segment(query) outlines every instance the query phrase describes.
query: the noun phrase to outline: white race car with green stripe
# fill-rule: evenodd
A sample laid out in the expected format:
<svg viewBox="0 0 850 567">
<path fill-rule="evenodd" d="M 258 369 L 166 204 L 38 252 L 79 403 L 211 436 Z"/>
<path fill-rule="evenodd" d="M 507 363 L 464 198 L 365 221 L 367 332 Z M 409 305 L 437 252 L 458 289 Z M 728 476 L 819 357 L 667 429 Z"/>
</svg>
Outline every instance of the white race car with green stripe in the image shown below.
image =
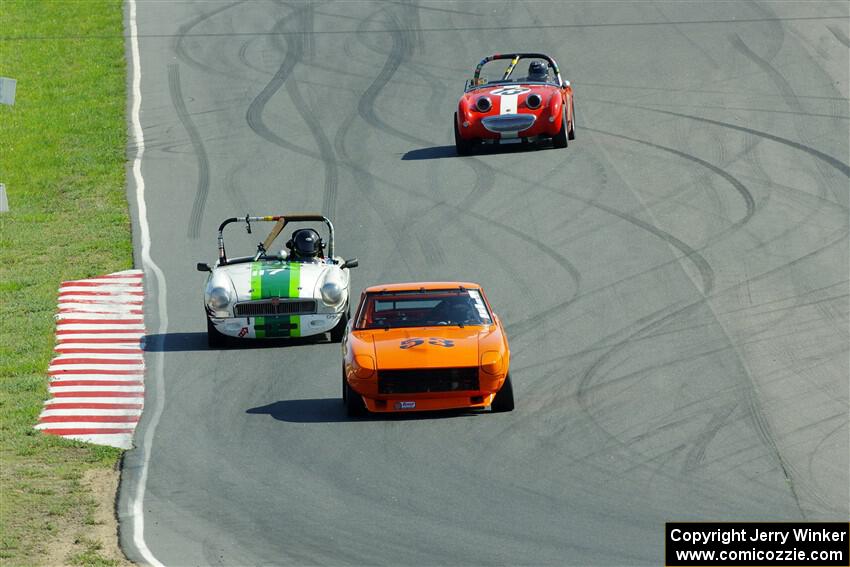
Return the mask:
<svg viewBox="0 0 850 567">
<path fill-rule="evenodd" d="M 197 265 L 198 271 L 209 271 L 204 295 L 209 345 L 215 347 L 223 346 L 229 337 L 243 339 L 305 337 L 329 333 L 333 342 L 341 341 L 349 317 L 350 283 L 349 269 L 357 266 L 357 259 L 346 260 L 333 256 L 334 244 L 334 230 L 331 221 L 318 214 L 298 214 L 282 216 L 263 216 L 226 219 L 219 227 L 218 241 L 219 259 L 212 268 L 202 262 Z M 286 224 L 293 222 L 322 222 L 327 226 L 329 233 L 327 256 L 323 252 L 316 258 L 303 262 L 267 252 Z M 227 256 L 223 240 L 223 230 L 229 223 L 244 221 L 249 232 L 253 222 L 275 222 L 273 229 L 264 241 L 259 243 L 255 255 L 233 258 Z"/>
</svg>

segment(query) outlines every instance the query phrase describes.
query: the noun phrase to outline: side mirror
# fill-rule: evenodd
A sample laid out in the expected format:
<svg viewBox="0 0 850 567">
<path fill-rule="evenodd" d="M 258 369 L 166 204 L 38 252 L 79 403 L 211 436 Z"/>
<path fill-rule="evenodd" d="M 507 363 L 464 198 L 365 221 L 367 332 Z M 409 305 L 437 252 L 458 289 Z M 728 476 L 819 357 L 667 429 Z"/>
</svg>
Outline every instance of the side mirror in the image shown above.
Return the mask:
<svg viewBox="0 0 850 567">
<path fill-rule="evenodd" d="M 358 259 L 357 258 L 353 258 L 348 260 L 347 260 L 341 265 L 341 269 L 353 268 L 358 267 L 359 263 Z"/>
<path fill-rule="evenodd" d="M 208 264 L 206 263 L 197 263 L 196 267 L 197 271 L 204 272 L 211 272 L 212 270 Z"/>
</svg>

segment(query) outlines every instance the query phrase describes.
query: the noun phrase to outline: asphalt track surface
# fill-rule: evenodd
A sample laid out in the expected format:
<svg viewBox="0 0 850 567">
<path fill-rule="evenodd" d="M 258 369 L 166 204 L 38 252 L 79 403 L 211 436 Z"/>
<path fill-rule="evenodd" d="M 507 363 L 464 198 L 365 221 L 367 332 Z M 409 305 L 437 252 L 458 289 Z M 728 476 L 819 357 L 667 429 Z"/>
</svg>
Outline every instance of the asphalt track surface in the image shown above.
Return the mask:
<svg viewBox="0 0 850 567">
<path fill-rule="evenodd" d="M 144 541 L 157 560 L 169 565 L 306 564 L 456 564 L 662 565 L 665 520 L 844 520 L 848 518 L 848 37 L 848 3 L 347 2 L 139 2 L 138 11 L 146 200 L 153 255 L 167 282 L 167 330 L 147 339 L 149 372 L 162 372 L 164 388 L 150 382 L 136 449 L 126 456 L 119 510 L 123 546 L 133 559 L 142 557 L 132 539 L 135 522 L 144 521 Z M 322 344 L 207 350 L 202 305 L 203 275 L 194 271 L 195 262 L 215 260 L 215 228 L 224 216 L 320 210 L 336 222 L 338 252 L 361 260 L 353 275 L 355 292 L 377 282 L 454 279 L 482 282 L 509 332 L 517 410 L 507 414 L 460 414 L 348 420 L 340 400 L 339 346 Z M 463 159 L 454 155 L 451 120 L 464 80 L 481 56 L 516 49 L 550 52 L 576 91 L 577 139 L 565 150 L 499 150 Z M 151 440 L 142 518 L 131 516 L 148 431 Z M 148 329 L 159 329 L 158 290 L 149 277 Z M 163 404 L 158 420 L 147 409 Z"/>
</svg>

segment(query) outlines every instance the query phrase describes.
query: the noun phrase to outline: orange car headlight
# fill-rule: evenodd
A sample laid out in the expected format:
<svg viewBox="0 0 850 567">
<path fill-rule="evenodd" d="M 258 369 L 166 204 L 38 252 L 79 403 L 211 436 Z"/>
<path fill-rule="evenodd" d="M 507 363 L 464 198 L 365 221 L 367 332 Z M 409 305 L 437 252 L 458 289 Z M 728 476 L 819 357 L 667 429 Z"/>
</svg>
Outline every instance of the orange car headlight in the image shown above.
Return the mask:
<svg viewBox="0 0 850 567">
<path fill-rule="evenodd" d="M 481 357 L 481 368 L 485 373 L 493 375 L 498 374 L 502 369 L 503 362 L 502 361 L 502 357 L 500 353 L 496 351 L 486 351 Z"/>
<path fill-rule="evenodd" d="M 358 379 L 369 379 L 375 372 L 375 362 L 371 356 L 359 354 L 354 356 L 354 372 Z"/>
</svg>

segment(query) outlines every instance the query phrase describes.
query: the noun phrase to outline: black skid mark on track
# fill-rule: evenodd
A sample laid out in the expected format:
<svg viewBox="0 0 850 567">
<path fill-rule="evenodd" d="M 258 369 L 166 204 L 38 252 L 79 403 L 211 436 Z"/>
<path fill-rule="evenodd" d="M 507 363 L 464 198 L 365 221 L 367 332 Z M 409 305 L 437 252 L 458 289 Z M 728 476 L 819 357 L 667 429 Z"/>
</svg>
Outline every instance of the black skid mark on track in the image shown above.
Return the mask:
<svg viewBox="0 0 850 567">
<path fill-rule="evenodd" d="M 850 166 L 831 156 L 813 148 L 769 133 L 737 125 L 702 117 L 654 108 L 637 105 L 620 104 L 622 105 L 672 116 L 694 120 L 740 131 L 776 142 L 796 149 L 804 152 L 828 164 L 839 171 L 846 176 L 850 177 Z"/>
<path fill-rule="evenodd" d="M 186 107 L 182 92 L 178 65 L 171 64 L 168 71 L 170 95 L 177 114 L 189 137 L 197 159 L 198 177 L 195 197 L 189 221 L 188 236 L 194 239 L 198 237 L 209 188 L 209 164 L 206 152 L 201 138 Z"/>
<path fill-rule="evenodd" d="M 263 120 L 263 111 L 270 100 L 283 85 L 291 73 L 297 62 L 295 53 L 287 52 L 282 63 L 272 78 L 258 95 L 253 99 L 246 112 L 246 122 L 254 133 L 267 141 L 280 147 L 308 157 L 320 159 L 319 153 L 301 147 L 288 141 L 271 130 Z M 281 27 L 287 20 L 281 20 L 275 28 Z"/>
<path fill-rule="evenodd" d="M 634 138 L 619 134 L 616 134 L 592 128 L 585 128 L 586 130 L 613 137 L 633 142 L 664 151 L 693 162 L 707 169 L 726 180 L 740 195 L 745 203 L 746 211 L 742 218 L 741 218 L 733 224 L 733 228 L 738 228 L 746 224 L 751 218 L 755 212 L 756 208 L 755 201 L 751 193 L 741 181 L 722 169 L 702 159 L 690 154 L 671 148 L 644 140 Z"/>
<path fill-rule="evenodd" d="M 286 90 L 290 99 L 315 140 L 319 150 L 319 158 L 325 170 L 325 177 L 324 190 L 322 194 L 322 214 L 332 219 L 336 212 L 336 198 L 339 185 L 339 173 L 333 148 L 319 120 L 303 96 L 296 80 L 285 81 Z M 307 32 L 298 34 L 285 34 L 287 56 L 292 52 L 297 65 L 303 59 L 305 51 L 308 55 L 315 53 L 315 41 L 312 33 L 313 29 L 313 3 L 307 3 L 300 6 L 295 13 L 295 19 L 298 29 Z"/>
<path fill-rule="evenodd" d="M 850 38 L 846 35 L 842 29 L 837 26 L 833 25 L 826 26 L 836 39 L 846 47 L 850 48 Z"/>
<path fill-rule="evenodd" d="M 696 250 L 678 238 L 648 222 L 642 220 L 634 216 L 605 205 L 594 203 L 594 206 L 622 219 L 658 237 L 676 248 L 697 268 L 702 282 L 701 286 L 703 295 L 707 295 L 711 293 L 714 287 L 714 272 L 707 260 Z"/>
<path fill-rule="evenodd" d="M 734 47 L 764 71 L 779 91 L 787 106 L 800 113 L 805 110 L 799 100 L 791 85 L 780 72 L 773 66 L 769 60 L 763 58 L 750 49 L 738 33 L 730 35 L 730 41 Z M 806 143 L 804 147 L 808 147 L 809 140 L 800 116 L 792 116 L 792 122 L 798 137 Z M 822 170 L 821 162 L 814 162 L 820 174 L 820 184 L 825 195 L 827 191 L 827 175 Z M 842 195 L 835 193 L 836 200 L 840 200 Z M 846 175 L 850 175 L 850 167 L 846 167 Z"/>
<path fill-rule="evenodd" d="M 262 138 L 280 147 L 311 158 L 317 159 L 323 163 L 325 174 L 322 211 L 326 216 L 333 217 L 335 210 L 336 195 L 338 184 L 338 171 L 333 150 L 318 120 L 305 101 L 295 81 L 290 79 L 297 64 L 302 60 L 305 50 L 305 37 L 310 33 L 284 34 L 284 27 L 293 20 L 300 26 L 313 21 L 305 14 L 313 8 L 308 4 L 303 4 L 295 12 L 294 17 L 281 19 L 273 28 L 276 41 L 283 34 L 286 40 L 284 59 L 277 71 L 261 92 L 253 99 L 246 113 L 246 121 L 253 132 Z M 311 131 L 319 147 L 318 152 L 306 149 L 290 142 L 270 129 L 263 119 L 263 111 L 270 100 L 284 85 L 297 110 Z"/>
<path fill-rule="evenodd" d="M 670 314 L 684 314 L 688 310 L 696 308 L 705 302 L 725 294 L 738 292 L 754 283 L 773 276 L 784 269 L 792 267 L 837 245 L 846 243 L 846 231 L 838 239 L 830 241 L 825 245 L 800 257 L 762 273 L 719 290 L 715 290 L 712 296 L 699 299 L 690 303 L 680 302 L 667 308 L 661 309 L 638 320 L 634 323 L 604 337 L 597 341 L 595 345 L 580 351 L 558 356 L 548 360 L 531 365 L 527 368 L 558 363 L 568 360 L 580 355 L 621 346 L 630 339 L 619 340 L 615 343 L 604 343 L 628 332 L 633 327 L 649 324 L 654 318 Z M 546 312 L 534 314 L 522 321 L 507 325 L 512 338 L 529 330 L 520 326 L 538 323 L 546 316 Z M 587 296 L 592 295 L 616 285 L 621 282 L 615 282 L 589 292 L 578 299 L 582 299 Z M 641 338 L 657 336 L 664 333 L 645 334 Z M 560 311 L 564 306 L 556 306 L 553 311 Z M 671 308 L 676 313 L 668 313 Z M 830 301 L 838 298 L 833 296 Z"/>
<path fill-rule="evenodd" d="M 221 6 L 210 12 L 198 16 L 189 22 L 179 27 L 174 44 L 174 50 L 180 60 L 190 66 L 209 73 L 230 76 L 243 81 L 243 77 L 237 76 L 215 68 L 193 57 L 184 46 L 184 40 L 188 36 L 190 31 L 203 22 L 225 11 L 244 3 L 247 0 L 239 0 L 239 1 Z"/>
<path fill-rule="evenodd" d="M 250 206 L 240 189 L 237 183 L 237 178 L 249 164 L 242 162 L 229 170 L 225 177 L 225 188 L 232 202 L 238 211 L 248 213 Z"/>
<path fill-rule="evenodd" d="M 635 322 L 640 326 L 630 334 L 607 349 L 582 375 L 577 386 L 575 396 L 583 412 L 609 440 L 628 452 L 634 452 L 629 443 L 621 439 L 597 419 L 591 395 L 598 386 L 594 382 L 602 366 L 613 358 L 615 354 L 642 337 L 647 332 L 657 329 L 683 315 L 687 315 L 696 308 L 706 304 L 707 299 L 703 298 L 693 303 L 683 306 L 679 304 L 666 307 Z M 748 383 L 742 386 L 745 392 L 750 420 L 757 435 L 776 458 L 786 477 L 790 481 L 786 467 L 771 434 L 767 421 L 758 403 L 753 379 L 739 354 L 737 359 L 743 375 L 747 378 Z M 718 430 L 727 417 L 714 415 L 716 419 L 710 420 L 709 424 L 697 438 L 695 445 L 688 454 L 687 464 L 693 465 L 699 462 L 701 453 L 717 432 L 711 430 L 714 424 Z M 802 513 L 794 487 L 790 486 L 793 498 Z M 620 333 L 619 332 L 598 341 L 603 342 Z M 731 350 L 737 353 L 727 334 Z M 638 458 L 642 460 L 642 455 L 637 454 Z"/>
<path fill-rule="evenodd" d="M 363 41 L 367 48 L 387 56 L 387 60 L 378 75 L 358 102 L 358 112 L 365 121 L 376 128 L 400 139 L 421 146 L 433 146 L 432 142 L 410 134 L 387 124 L 376 115 L 374 108 L 377 97 L 397 71 L 409 58 L 413 53 L 414 39 L 406 32 L 400 29 L 402 24 L 391 10 L 388 15 L 396 29 L 388 30 L 392 39 L 392 47 L 389 52 L 380 52 Z M 476 158 L 463 159 L 463 163 L 472 168 L 476 178 L 475 186 L 457 207 L 464 210 L 492 189 L 495 182 L 495 175 L 491 167 Z M 359 27 L 360 32 L 365 30 L 371 18 L 370 16 Z"/>
<path fill-rule="evenodd" d="M 378 178 L 368 167 L 364 167 L 351 156 L 346 145 L 346 139 L 354 122 L 360 114 L 358 110 L 353 109 L 343 121 L 334 138 L 334 148 L 342 163 L 352 171 L 354 178 L 354 186 L 369 205 L 390 236 L 389 240 L 394 246 L 401 263 L 410 274 L 417 273 L 408 262 L 409 255 L 404 252 L 399 243 L 404 242 L 409 231 L 394 220 L 394 215 L 382 211 L 383 201 L 376 197 L 374 190 L 375 182 Z M 366 97 L 372 96 L 384 86 L 378 81 L 383 80 L 379 74 L 361 96 L 358 104 L 358 108 L 365 103 Z M 357 29 L 364 29 L 375 17 L 386 8 L 379 8 L 363 19 Z M 389 80 L 391 76 L 384 79 Z"/>
<path fill-rule="evenodd" d="M 248 50 L 257 38 L 250 38 L 241 45 L 238 53 L 238 57 L 241 63 L 247 68 L 265 75 L 272 74 L 267 70 L 253 64 L 248 58 Z"/>
<path fill-rule="evenodd" d="M 390 31 L 392 42 L 392 46 L 389 52 L 383 53 L 387 58 L 379 73 L 361 97 L 358 103 L 358 111 L 360 115 L 367 123 L 380 130 L 411 143 L 420 144 L 422 140 L 403 131 L 389 125 L 379 118 L 375 113 L 374 106 L 378 96 L 398 70 L 404 59 L 412 54 L 413 46 L 407 33 L 400 30 L 401 24 L 393 12 L 388 10 L 384 12 L 390 16 L 391 22 L 396 29 Z M 358 28 L 359 32 L 365 31 L 372 17 L 364 20 Z M 363 44 L 372 49 L 369 44 Z"/>
<path fill-rule="evenodd" d="M 253 99 L 246 112 L 246 121 L 252 131 L 260 137 L 271 143 L 300 155 L 317 159 L 321 159 L 320 154 L 292 143 L 280 136 L 269 128 L 264 121 L 263 116 L 264 109 L 273 96 L 277 93 L 291 74 L 294 68 L 300 59 L 302 54 L 288 50 L 282 62 L 274 75 L 258 95 Z M 273 27 L 271 34 L 277 36 L 283 33 L 283 29 L 288 22 L 290 18 L 282 18 Z"/>
<path fill-rule="evenodd" d="M 734 403 L 718 409 L 694 441 L 693 445 L 686 455 L 684 467 L 685 472 L 690 472 L 696 470 L 702 465 L 704 458 L 706 449 L 727 421 L 738 406 L 738 403 Z"/>
<path fill-rule="evenodd" d="M 579 404 L 591 420 L 612 440 L 628 450 L 628 446 L 596 420 L 589 397 L 595 376 L 603 364 L 612 358 L 614 354 L 637 339 L 682 315 L 686 315 L 696 308 L 706 305 L 710 298 L 704 297 L 696 301 L 685 305 L 679 304 L 668 306 L 638 320 L 635 324 L 639 327 L 613 345 L 588 368 L 580 379 L 576 394 Z M 770 448 L 787 481 L 792 496 L 802 516 L 805 517 L 793 480 L 794 470 L 782 456 L 776 443 L 771 427 L 761 408 L 752 376 L 734 345 L 733 341 L 724 331 L 730 346 L 736 354 L 743 375 L 747 381 L 741 385 L 745 389 L 748 414 L 756 433 L 765 445 Z M 844 244 L 846 235 L 819 248 L 782 265 L 729 287 L 718 293 L 725 293 L 749 284 L 772 276 L 781 271 L 814 257 L 838 244 Z M 627 328 L 599 340 L 596 344 L 603 343 L 627 330 Z M 699 446 L 693 456 L 698 458 Z M 705 436 L 700 437 L 705 442 Z"/>
<path fill-rule="evenodd" d="M 335 210 L 339 178 L 339 173 L 333 148 L 323 129 L 319 120 L 302 95 L 297 80 L 290 80 L 285 83 L 287 92 L 300 115 L 307 125 L 318 146 L 321 161 L 325 172 L 322 212 L 326 217 L 333 218 L 335 214 Z M 287 47 L 287 53 L 292 52 L 298 53 L 298 61 L 302 59 L 305 50 L 309 53 L 316 50 L 313 40 L 313 34 L 307 33 L 309 40 L 305 42 L 303 34 L 297 35 L 289 34 L 285 36 Z M 299 29 L 312 31 L 313 21 L 312 4 L 307 4 L 306 8 L 298 11 L 300 22 Z"/>
</svg>

